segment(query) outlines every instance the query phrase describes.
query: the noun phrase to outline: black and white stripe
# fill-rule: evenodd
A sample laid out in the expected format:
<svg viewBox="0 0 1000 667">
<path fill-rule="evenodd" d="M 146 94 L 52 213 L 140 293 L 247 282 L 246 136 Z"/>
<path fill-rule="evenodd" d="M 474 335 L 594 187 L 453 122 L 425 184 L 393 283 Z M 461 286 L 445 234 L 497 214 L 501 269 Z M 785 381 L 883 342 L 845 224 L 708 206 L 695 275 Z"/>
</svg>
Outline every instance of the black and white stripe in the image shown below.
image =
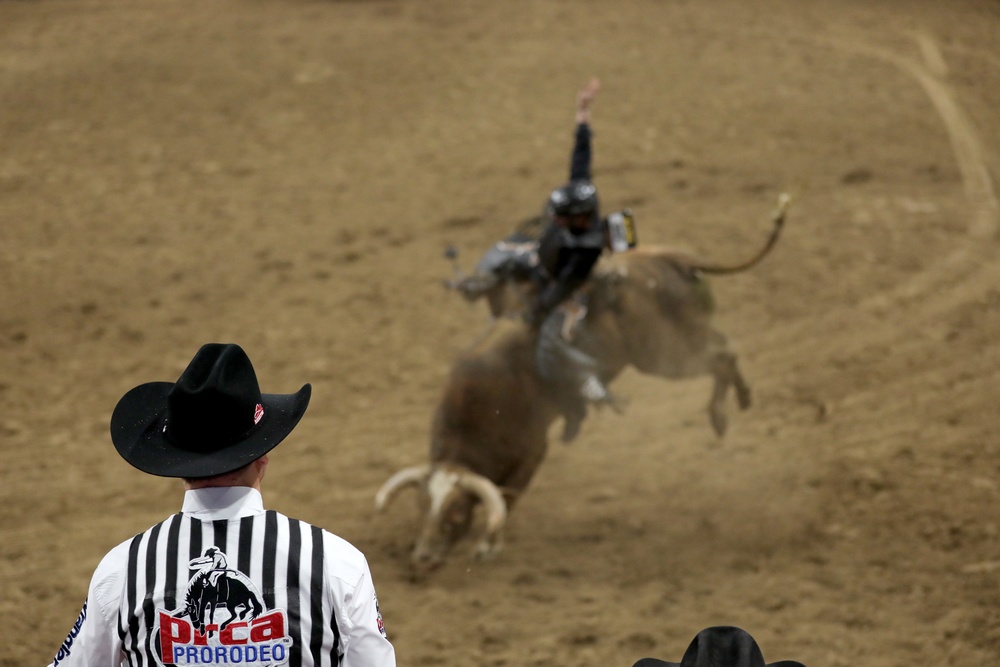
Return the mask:
<svg viewBox="0 0 1000 667">
<path fill-rule="evenodd" d="M 259 515 L 230 520 L 202 521 L 183 514 L 177 514 L 133 538 L 129 550 L 126 583 L 120 610 L 118 628 L 129 667 L 152 667 L 158 665 L 158 639 L 154 634 L 157 608 L 173 612 L 186 606 L 186 587 L 194 574 L 188 562 L 202 556 L 207 548 L 215 546 L 226 554 L 229 568 L 238 570 L 252 581 L 262 595 L 266 610 L 284 609 L 288 619 L 288 633 L 293 639 L 288 661 L 289 667 L 334 667 L 340 663 L 340 634 L 330 592 L 323 573 L 324 548 L 321 528 L 267 510 Z"/>
</svg>

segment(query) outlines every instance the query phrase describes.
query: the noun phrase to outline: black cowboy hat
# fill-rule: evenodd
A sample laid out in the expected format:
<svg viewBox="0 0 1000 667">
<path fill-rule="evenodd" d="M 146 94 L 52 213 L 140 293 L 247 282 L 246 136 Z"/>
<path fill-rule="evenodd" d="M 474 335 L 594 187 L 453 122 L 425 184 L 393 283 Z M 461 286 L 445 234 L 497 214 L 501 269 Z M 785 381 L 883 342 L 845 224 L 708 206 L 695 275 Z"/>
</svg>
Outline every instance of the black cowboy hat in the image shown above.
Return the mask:
<svg viewBox="0 0 1000 667">
<path fill-rule="evenodd" d="M 652 658 L 644 658 L 634 663 L 633 667 L 804 667 L 803 663 L 788 660 L 765 664 L 762 653 L 756 642 L 750 634 L 740 628 L 731 626 L 717 626 L 707 628 L 698 633 L 687 649 L 680 663 L 670 662 Z"/>
<path fill-rule="evenodd" d="M 311 393 L 311 386 L 307 384 L 294 394 L 262 394 L 253 368 L 244 350 L 239 345 L 211 343 L 202 347 L 176 382 L 149 382 L 133 388 L 120 399 L 111 417 L 111 438 L 118 452 L 128 463 L 145 472 L 164 477 L 197 478 L 219 475 L 236 470 L 268 453 L 290 433 L 305 412 Z"/>
</svg>

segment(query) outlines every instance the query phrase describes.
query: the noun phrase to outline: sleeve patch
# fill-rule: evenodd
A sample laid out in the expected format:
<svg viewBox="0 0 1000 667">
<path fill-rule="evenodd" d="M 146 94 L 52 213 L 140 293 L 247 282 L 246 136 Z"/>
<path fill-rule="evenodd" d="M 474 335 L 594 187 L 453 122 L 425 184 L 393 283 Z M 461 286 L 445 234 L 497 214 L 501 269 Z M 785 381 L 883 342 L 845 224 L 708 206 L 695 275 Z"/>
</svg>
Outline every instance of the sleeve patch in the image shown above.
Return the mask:
<svg viewBox="0 0 1000 667">
<path fill-rule="evenodd" d="M 373 597 L 376 613 L 376 621 L 378 629 L 382 636 L 386 638 L 386 632 L 382 616 L 380 610 L 378 602 L 377 595 L 374 595 Z"/>
<path fill-rule="evenodd" d="M 68 635 L 60 647 L 52 663 L 53 667 L 56 667 L 61 661 L 66 659 L 70 655 L 71 649 L 75 639 L 81 631 L 87 615 L 87 602 L 85 602 L 79 615 Z"/>
</svg>

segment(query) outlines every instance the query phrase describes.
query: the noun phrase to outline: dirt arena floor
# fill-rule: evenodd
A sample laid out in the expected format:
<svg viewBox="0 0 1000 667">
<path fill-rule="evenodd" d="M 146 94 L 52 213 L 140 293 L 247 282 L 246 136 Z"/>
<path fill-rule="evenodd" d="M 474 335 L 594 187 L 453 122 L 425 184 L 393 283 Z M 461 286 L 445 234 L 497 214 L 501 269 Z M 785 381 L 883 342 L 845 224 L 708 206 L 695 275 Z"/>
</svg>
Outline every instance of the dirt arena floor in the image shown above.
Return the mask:
<svg viewBox="0 0 1000 667">
<path fill-rule="evenodd" d="M 1000 380 L 1000 205 L 1000 4 L 995 0 L 754 0 L 543 0 L 0 1 L 0 648 L 2 667 L 47 664 L 79 613 L 91 573 L 106 550 L 180 508 L 180 483 L 143 475 L 119 459 L 107 434 L 111 410 L 124 391 L 146 380 L 174 380 L 204 341 L 240 342 L 253 359 L 264 391 L 290 392 L 311 381 L 314 401 L 297 431 L 274 452 L 264 495 L 268 506 L 338 532 L 367 553 L 400 665 L 629 666 L 643 655 L 676 660 L 704 626 L 734 623 L 756 636 L 768 660 L 798 659 L 810 667 L 998 664 L 1000 657 L 1000 442 L 996 434 Z M 372 496 L 391 472 L 426 459 L 430 415 L 453 358 L 487 326 L 486 310 L 442 289 L 453 268 L 441 251 L 454 243 L 465 267 L 515 223 L 539 210 L 549 190 L 566 178 L 576 89 L 594 74 L 604 83 L 594 107 L 595 177 L 606 208 L 633 207 L 642 242 L 678 244 L 716 261 L 741 260 L 767 236 L 769 211 L 783 190 L 796 197 L 776 252 L 749 273 L 714 280 L 720 327 L 736 341 L 756 405 L 732 414 L 730 434 L 714 438 L 704 412 L 710 381 L 667 382 L 627 371 L 613 387 L 630 402 L 626 414 L 596 413 L 570 447 L 553 440 L 547 460 L 511 517 L 506 550 L 493 562 L 472 561 L 467 544 L 429 581 L 411 582 L 406 560 L 418 517 L 411 495 L 376 515 Z"/>
</svg>

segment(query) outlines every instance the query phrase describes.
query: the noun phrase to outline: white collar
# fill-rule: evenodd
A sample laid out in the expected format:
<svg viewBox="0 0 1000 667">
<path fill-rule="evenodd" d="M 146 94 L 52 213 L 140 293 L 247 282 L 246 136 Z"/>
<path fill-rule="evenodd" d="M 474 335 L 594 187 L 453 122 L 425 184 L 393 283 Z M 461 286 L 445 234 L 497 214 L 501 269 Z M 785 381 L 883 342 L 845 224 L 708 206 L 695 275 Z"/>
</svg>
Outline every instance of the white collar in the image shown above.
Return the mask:
<svg viewBox="0 0 1000 667">
<path fill-rule="evenodd" d="M 234 519 L 259 514 L 264 512 L 262 497 L 259 491 L 251 487 L 237 486 L 229 487 L 209 487 L 185 491 L 182 512 L 203 520 Z"/>
</svg>

